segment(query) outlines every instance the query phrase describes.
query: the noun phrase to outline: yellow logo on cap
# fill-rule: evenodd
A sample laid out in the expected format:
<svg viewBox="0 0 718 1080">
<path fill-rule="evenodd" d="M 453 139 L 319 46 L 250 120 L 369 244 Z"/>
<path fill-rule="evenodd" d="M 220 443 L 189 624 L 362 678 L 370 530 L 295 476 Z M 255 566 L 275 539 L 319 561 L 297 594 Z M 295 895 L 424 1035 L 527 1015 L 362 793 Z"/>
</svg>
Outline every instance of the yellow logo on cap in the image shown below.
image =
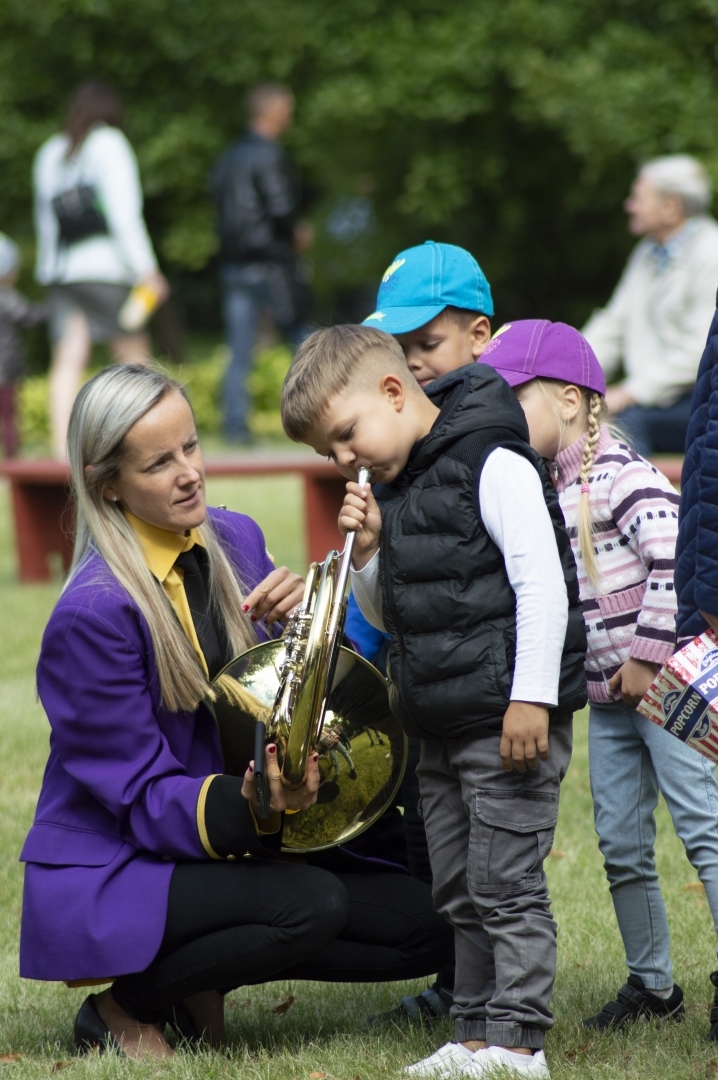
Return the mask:
<svg viewBox="0 0 718 1080">
<path fill-rule="evenodd" d="M 405 264 L 406 260 L 405 259 L 401 259 L 395 261 L 388 267 L 383 276 L 382 281 L 385 284 L 391 277 L 401 266 Z"/>
<path fill-rule="evenodd" d="M 375 320 L 379 321 L 386 317 L 384 313 L 378 311 L 367 317 L 368 318 L 363 321 L 367 322 L 371 320 Z"/>
<path fill-rule="evenodd" d="M 510 324 L 505 324 L 498 328 L 492 336 L 492 340 L 493 340 L 510 329 L 512 324 L 508 323 Z"/>
</svg>

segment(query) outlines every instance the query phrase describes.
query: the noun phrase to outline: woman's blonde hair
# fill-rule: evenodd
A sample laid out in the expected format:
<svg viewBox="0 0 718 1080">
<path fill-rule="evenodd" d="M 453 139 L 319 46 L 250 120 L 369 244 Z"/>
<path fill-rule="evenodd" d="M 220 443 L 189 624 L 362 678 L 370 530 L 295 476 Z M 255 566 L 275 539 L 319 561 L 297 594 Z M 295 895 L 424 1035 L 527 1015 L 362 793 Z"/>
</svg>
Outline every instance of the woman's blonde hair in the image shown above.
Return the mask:
<svg viewBox="0 0 718 1080">
<path fill-rule="evenodd" d="M 590 476 L 600 435 L 601 423 L 607 418 L 607 408 L 605 398 L 597 392 L 580 386 L 583 402 L 582 408 L 585 425 L 586 437 L 583 448 L 579 474 L 581 493 L 578 507 L 577 524 L 578 543 L 588 579 L 594 588 L 599 586 L 601 578 L 593 542 L 593 523 L 591 509 Z M 559 425 L 559 450 L 563 449 L 567 430 L 567 424 L 559 413 L 557 393 L 558 389 L 572 384 L 551 379 L 538 378 L 536 381 L 554 412 Z"/>
<path fill-rule="evenodd" d="M 206 675 L 162 587 L 146 565 L 141 545 L 119 504 L 104 498 L 105 487 L 118 475 L 124 455 L 124 439 L 134 424 L 169 393 L 178 393 L 187 398 L 184 388 L 161 371 L 138 365 L 122 365 L 106 369 L 83 386 L 73 406 L 68 429 L 68 446 L 76 511 L 76 539 L 68 584 L 91 553 L 98 553 L 137 605 L 147 621 L 152 639 L 163 705 L 170 711 L 194 711 L 204 697 L 215 697 Z M 242 585 L 208 519 L 198 529 L 208 554 L 211 606 L 224 619 L 230 643 L 235 656 L 257 643 L 256 634 L 241 609 L 243 600 Z M 89 584 L 99 588 L 99 580 Z"/>
</svg>

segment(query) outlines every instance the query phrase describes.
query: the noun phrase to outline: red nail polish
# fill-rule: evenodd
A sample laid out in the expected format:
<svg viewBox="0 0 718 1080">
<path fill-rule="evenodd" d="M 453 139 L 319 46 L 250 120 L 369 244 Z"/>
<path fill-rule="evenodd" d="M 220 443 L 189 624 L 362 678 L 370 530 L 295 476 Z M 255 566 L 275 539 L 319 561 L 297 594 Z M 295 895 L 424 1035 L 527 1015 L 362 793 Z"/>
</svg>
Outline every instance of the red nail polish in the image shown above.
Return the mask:
<svg viewBox="0 0 718 1080">
<path fill-rule="evenodd" d="M 318 761 L 318 757 L 319 755 L 315 753 L 313 756 L 313 761 L 316 762 Z"/>
<path fill-rule="evenodd" d="M 249 770 L 250 774 L 254 772 L 253 766 L 251 762 L 249 765 Z"/>
<path fill-rule="evenodd" d="M 276 747 L 272 745 L 268 746 L 268 751 L 271 755 L 272 754 L 276 753 Z"/>
<path fill-rule="evenodd" d="M 245 604 L 243 606 L 242 604 L 242 609 L 244 612 L 248 612 L 249 610 L 249 606 Z"/>
<path fill-rule="evenodd" d="M 257 620 L 256 616 L 252 615 L 251 614 L 250 618 L 252 622 L 256 622 Z"/>
</svg>

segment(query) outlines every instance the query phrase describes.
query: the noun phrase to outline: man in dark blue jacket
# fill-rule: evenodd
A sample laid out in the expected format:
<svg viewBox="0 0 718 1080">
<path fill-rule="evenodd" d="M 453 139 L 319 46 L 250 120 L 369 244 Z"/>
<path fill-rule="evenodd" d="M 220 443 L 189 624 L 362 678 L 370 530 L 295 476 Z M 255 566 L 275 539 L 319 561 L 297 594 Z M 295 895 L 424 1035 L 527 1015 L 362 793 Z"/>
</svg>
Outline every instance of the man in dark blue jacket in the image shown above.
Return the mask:
<svg viewBox="0 0 718 1080">
<path fill-rule="evenodd" d="M 678 647 L 710 628 L 718 632 L 718 310 L 712 322 L 698 372 L 691 408 L 682 478 L 678 541 L 676 550 L 675 581 L 678 604 L 676 621 Z M 711 1013 L 709 1038 L 718 1042 L 718 970 L 711 974 L 711 981 L 716 988 Z"/>
<path fill-rule="evenodd" d="M 259 308 L 268 307 L 279 333 L 295 348 L 311 330 L 306 325 L 312 295 L 306 280 L 306 263 L 297 257 L 312 244 L 313 235 L 310 224 L 299 220 L 300 192 L 297 177 L 279 140 L 292 123 L 295 99 L 290 89 L 277 83 L 261 83 L 251 89 L 247 97 L 248 128 L 241 140 L 227 150 L 217 162 L 210 185 L 217 210 L 224 316 L 231 358 L 225 381 L 224 394 L 226 435 L 238 443 L 249 442 L 248 416 L 250 403 L 246 384 L 256 340 Z"/>
</svg>

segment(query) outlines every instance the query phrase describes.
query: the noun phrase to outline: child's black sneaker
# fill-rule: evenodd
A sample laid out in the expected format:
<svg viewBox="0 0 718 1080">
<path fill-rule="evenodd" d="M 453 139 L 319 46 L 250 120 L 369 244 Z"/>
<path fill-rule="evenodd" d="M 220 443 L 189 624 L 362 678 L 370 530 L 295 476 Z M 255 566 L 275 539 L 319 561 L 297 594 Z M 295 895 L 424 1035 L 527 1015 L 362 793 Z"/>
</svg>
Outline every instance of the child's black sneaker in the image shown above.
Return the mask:
<svg viewBox="0 0 718 1080">
<path fill-rule="evenodd" d="M 369 1018 L 368 1025 L 373 1026 L 389 1023 L 397 1025 L 422 1023 L 448 1017 L 450 1008 L 453 1000 L 450 994 L 435 983 L 432 987 L 428 988 L 416 996 L 409 996 L 402 998 L 399 1005 L 388 1011 Z"/>
<path fill-rule="evenodd" d="M 630 975 L 626 983 L 618 992 L 616 999 L 608 1002 L 599 1013 L 582 1021 L 584 1027 L 600 1031 L 625 1028 L 640 1018 L 666 1020 L 683 1020 L 685 1013 L 682 989 L 675 983 L 670 998 L 664 999 L 646 989 L 642 979 L 635 975 Z M 716 1013 L 715 1029 L 718 1029 L 718 1010 L 715 1005 L 710 1019 L 713 1024 L 713 1014 Z M 718 990 L 715 997 L 718 1001 Z M 718 1038 L 718 1031 L 714 1037 Z"/>
<path fill-rule="evenodd" d="M 708 1039 L 712 1041 L 718 1041 L 718 971 L 715 971 L 709 976 L 714 988 L 714 995 L 713 1004 L 709 1018 L 711 1026 L 708 1035 Z"/>
</svg>

